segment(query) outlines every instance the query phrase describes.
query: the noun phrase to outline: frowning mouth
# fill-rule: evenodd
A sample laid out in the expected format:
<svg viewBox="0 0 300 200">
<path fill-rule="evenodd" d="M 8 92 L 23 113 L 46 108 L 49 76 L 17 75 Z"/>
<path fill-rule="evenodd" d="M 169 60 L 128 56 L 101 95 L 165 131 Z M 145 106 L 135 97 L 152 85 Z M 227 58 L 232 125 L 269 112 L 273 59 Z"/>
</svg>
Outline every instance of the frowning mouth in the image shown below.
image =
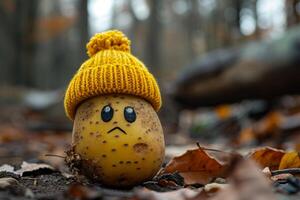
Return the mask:
<svg viewBox="0 0 300 200">
<path fill-rule="evenodd" d="M 127 134 L 124 130 L 119 127 L 115 127 L 113 128 L 107 132 L 108 134 L 112 132 L 117 129 L 124 133 L 125 134 Z"/>
</svg>

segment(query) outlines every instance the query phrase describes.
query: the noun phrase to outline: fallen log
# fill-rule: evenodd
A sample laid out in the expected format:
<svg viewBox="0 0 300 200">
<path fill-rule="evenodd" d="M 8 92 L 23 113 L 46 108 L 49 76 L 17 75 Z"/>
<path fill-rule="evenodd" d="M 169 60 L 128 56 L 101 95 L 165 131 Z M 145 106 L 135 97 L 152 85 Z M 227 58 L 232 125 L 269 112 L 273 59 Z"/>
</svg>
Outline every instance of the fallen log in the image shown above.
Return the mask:
<svg viewBox="0 0 300 200">
<path fill-rule="evenodd" d="M 175 101 L 186 107 L 212 106 L 219 104 L 236 102 L 245 99 L 270 99 L 287 94 L 300 94 L 300 27 L 296 27 L 286 32 L 281 38 L 250 43 L 238 48 L 224 49 L 215 51 L 203 56 L 195 61 L 182 72 L 180 77 L 174 82 L 172 95 Z"/>
</svg>

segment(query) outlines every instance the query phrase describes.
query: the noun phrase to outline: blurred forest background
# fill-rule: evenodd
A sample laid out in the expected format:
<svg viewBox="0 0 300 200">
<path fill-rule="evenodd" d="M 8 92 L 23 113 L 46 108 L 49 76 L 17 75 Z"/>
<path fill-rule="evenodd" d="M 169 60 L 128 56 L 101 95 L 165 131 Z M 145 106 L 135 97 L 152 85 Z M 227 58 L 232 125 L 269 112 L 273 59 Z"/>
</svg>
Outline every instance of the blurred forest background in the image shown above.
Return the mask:
<svg viewBox="0 0 300 200">
<path fill-rule="evenodd" d="M 158 76 L 161 81 L 166 82 L 173 80 L 182 68 L 204 53 L 218 48 L 236 45 L 252 40 L 278 37 L 287 29 L 299 22 L 300 3 L 296 0 L 227 0 L 223 1 L 213 0 L 155 0 L 151 1 L 141 0 L 56 0 L 51 1 L 43 0 L 1 0 L 0 5 L 1 21 L 0 25 L 1 43 L 1 69 L 0 80 L 2 85 L 11 85 L 22 86 L 47 90 L 65 87 L 73 74 L 87 56 L 85 46 L 90 36 L 95 33 L 114 28 L 124 31 L 132 41 L 134 54 L 144 61 L 149 68 Z"/>
<path fill-rule="evenodd" d="M 276 187 L 287 194 L 299 194 L 291 199 L 299 199 L 300 187 L 300 178 L 286 176 L 272 179 L 275 175 L 293 175 L 277 173 L 280 169 L 297 168 L 293 171 L 299 175 L 300 163 L 300 0 L 0 0 L 0 173 L 0 200 L 11 195 L 7 190 L 18 193 L 26 188 L 32 189 L 31 196 L 37 195 L 35 199 L 66 199 L 66 195 L 71 195 L 71 199 L 95 199 L 94 190 L 87 190 L 83 187 L 69 187 L 69 175 L 62 172 L 68 171 L 64 159 L 71 142 L 72 122 L 66 118 L 63 105 L 64 92 L 74 73 L 88 57 L 85 46 L 92 34 L 110 29 L 118 29 L 124 32 L 132 42 L 132 53 L 145 63 L 158 80 L 163 98 L 163 105 L 159 115 L 163 127 L 166 144 L 164 164 L 191 149 L 201 154 L 188 153 L 196 157 L 184 156 L 177 157 L 179 165 L 189 177 L 197 179 L 198 175 L 213 176 L 214 183 L 227 183 L 222 174 L 227 166 L 219 163 L 208 155 L 231 156 L 232 161 L 228 169 L 233 171 L 233 184 L 223 188 L 236 193 L 231 199 L 276 199 L 268 196 L 258 196 L 274 192 Z M 7 172 L 6 167 L 18 169 L 23 161 L 35 164 L 43 161 L 60 170 L 59 173 L 46 175 L 47 168 L 39 166 L 35 169 L 29 169 L 29 174 L 17 180 L 7 179 L 3 180 L 3 172 Z M 264 170 L 265 175 L 271 178 L 272 186 L 262 184 L 264 176 L 260 172 L 253 176 L 255 167 L 243 162 L 235 152 L 244 155 L 252 149 L 264 146 L 271 146 L 258 151 L 257 159 L 263 168 L 269 167 L 278 174 Z M 160 180 L 148 181 L 153 188 L 159 184 L 163 192 L 176 189 L 191 191 L 176 172 L 181 171 L 173 167 L 175 173 Z M 197 199 L 183 193 L 174 193 L 175 196 L 163 196 L 152 199 L 170 199 L 181 198 Z M 190 185 L 194 188 L 205 186 L 198 180 Z M 223 186 L 212 186 L 210 191 L 222 191 Z M 19 180 L 22 186 L 22 190 L 14 186 Z M 220 199 L 226 199 L 226 195 L 220 192 Z M 113 194 L 126 195 L 112 190 Z M 20 197 L 28 195 L 27 189 Z M 3 190 L 9 180 L 8 189 Z M 176 176 L 179 181 L 172 179 Z"/>
<path fill-rule="evenodd" d="M 164 108 L 161 114 L 165 120 L 176 126 L 179 116 L 169 95 L 174 89 L 174 84 L 190 64 L 195 62 L 208 52 L 225 48 L 238 47 L 252 41 L 270 41 L 283 36 L 286 30 L 298 24 L 300 20 L 300 1 L 295 0 L 173 0 L 32 0 L 0 0 L 0 61 L 0 103 L 3 108 L 1 121 L 19 121 L 18 112 L 4 111 L 10 105 L 20 104 L 35 111 L 43 110 L 56 103 L 60 105 L 54 109 L 50 109 L 54 114 L 48 118 L 57 119 L 52 116 L 64 116 L 62 104 L 64 90 L 75 71 L 87 57 L 85 46 L 91 36 L 96 33 L 110 29 L 119 29 L 125 32 L 132 41 L 132 51 L 139 58 L 144 61 L 146 65 L 155 75 L 160 83 L 162 92 L 164 96 Z"/>
</svg>

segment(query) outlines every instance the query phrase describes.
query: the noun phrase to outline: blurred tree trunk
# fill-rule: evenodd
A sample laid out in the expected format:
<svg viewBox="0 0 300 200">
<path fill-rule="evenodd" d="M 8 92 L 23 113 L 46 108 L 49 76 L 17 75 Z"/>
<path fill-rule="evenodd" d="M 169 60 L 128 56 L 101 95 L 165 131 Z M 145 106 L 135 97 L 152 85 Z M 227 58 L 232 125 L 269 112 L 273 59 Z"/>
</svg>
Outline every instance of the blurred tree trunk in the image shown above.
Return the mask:
<svg viewBox="0 0 300 200">
<path fill-rule="evenodd" d="M 129 0 L 129 12 L 133 20 L 132 25 L 131 27 L 128 35 L 131 40 L 132 40 L 131 47 L 132 50 L 136 50 L 136 46 L 137 42 L 134 40 L 138 40 L 137 37 L 138 30 L 140 23 L 140 22 L 135 13 L 134 12 L 133 8 L 134 4 L 132 0 Z"/>
<path fill-rule="evenodd" d="M 33 42 L 35 25 L 36 21 L 38 4 L 38 0 L 27 0 L 29 1 L 16 0 L 15 27 L 15 41 L 16 55 L 15 60 L 14 71 L 15 81 L 14 79 L 15 84 L 23 84 L 29 86 L 33 86 L 33 79 L 32 74 L 33 68 L 34 46 Z"/>
<path fill-rule="evenodd" d="M 88 22 L 88 0 L 80 0 L 79 5 L 79 15 L 78 26 L 80 38 L 80 44 L 79 49 L 80 47 L 79 54 L 80 60 L 82 61 L 86 59 L 86 43 L 87 43 L 89 38 L 88 27 L 89 27 Z"/>
<path fill-rule="evenodd" d="M 299 2 L 299 0 L 286 0 L 286 4 L 287 26 L 290 27 L 294 25 L 299 23 L 300 21 L 300 17 L 297 11 L 297 5 Z"/>
<path fill-rule="evenodd" d="M 12 63 L 13 65 L 15 61 L 14 57 L 16 49 L 15 50 L 14 39 L 14 31 L 15 25 L 14 27 L 15 17 L 15 10 L 11 10 L 7 9 L 7 6 L 6 1 L 1 1 L 0 6 L 0 41 L 1 45 L 0 52 L 0 59 L 1 61 L 0 66 L 1 70 L 0 77 L 0 84 L 8 84 L 12 83 L 13 75 L 12 77 L 13 72 Z"/>
<path fill-rule="evenodd" d="M 196 55 L 195 56 L 194 46 L 193 48 L 194 42 L 195 34 L 197 34 L 197 30 L 199 29 L 199 20 L 198 1 L 196 0 L 190 0 L 186 3 L 188 3 L 189 9 L 189 13 L 187 17 L 186 23 L 187 29 L 187 41 L 188 46 L 186 50 L 187 54 L 187 59 L 189 59 L 189 60 L 195 57 Z"/>
<path fill-rule="evenodd" d="M 150 6 L 150 14 L 148 24 L 149 22 L 148 31 L 146 45 L 146 62 L 147 66 L 151 68 L 156 77 L 159 78 L 160 59 L 161 40 L 162 34 L 161 35 L 162 26 L 160 20 L 159 21 L 160 16 L 160 12 L 162 5 L 162 1 L 160 0 L 151 0 L 153 1 L 149 1 Z"/>
</svg>

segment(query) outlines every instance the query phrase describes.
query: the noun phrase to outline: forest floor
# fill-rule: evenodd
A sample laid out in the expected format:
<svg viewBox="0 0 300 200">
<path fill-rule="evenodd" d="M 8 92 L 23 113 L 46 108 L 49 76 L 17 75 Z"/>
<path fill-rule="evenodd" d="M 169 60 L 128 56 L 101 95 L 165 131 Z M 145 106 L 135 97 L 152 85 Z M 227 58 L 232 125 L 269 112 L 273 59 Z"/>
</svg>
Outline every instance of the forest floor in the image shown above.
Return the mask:
<svg viewBox="0 0 300 200">
<path fill-rule="evenodd" d="M 19 111 L 23 117 L 14 120 L 1 118 L 0 131 L 0 199 L 109 199 L 116 200 L 120 199 L 139 200 L 179 200 L 258 199 L 288 199 L 295 200 L 300 198 L 300 133 L 300 97 L 290 97 L 288 104 L 285 98 L 278 102 L 255 111 L 245 111 L 246 104 L 230 105 L 225 105 L 210 109 L 185 112 L 181 117 L 185 118 L 202 119 L 180 127 L 181 132 L 166 135 L 166 157 L 162 170 L 154 179 L 127 190 L 119 190 L 103 187 L 98 183 L 94 183 L 84 178 L 73 175 L 68 169 L 64 160 L 65 150 L 70 146 L 71 140 L 70 127 L 64 126 L 56 127 L 45 123 L 45 119 L 35 112 Z M 201 118 L 214 115 L 209 122 Z M 10 113 L 9 108 L 5 109 L 2 114 Z M 188 130 L 184 134 L 181 130 Z M 240 113 L 246 113 L 242 117 Z"/>
</svg>

